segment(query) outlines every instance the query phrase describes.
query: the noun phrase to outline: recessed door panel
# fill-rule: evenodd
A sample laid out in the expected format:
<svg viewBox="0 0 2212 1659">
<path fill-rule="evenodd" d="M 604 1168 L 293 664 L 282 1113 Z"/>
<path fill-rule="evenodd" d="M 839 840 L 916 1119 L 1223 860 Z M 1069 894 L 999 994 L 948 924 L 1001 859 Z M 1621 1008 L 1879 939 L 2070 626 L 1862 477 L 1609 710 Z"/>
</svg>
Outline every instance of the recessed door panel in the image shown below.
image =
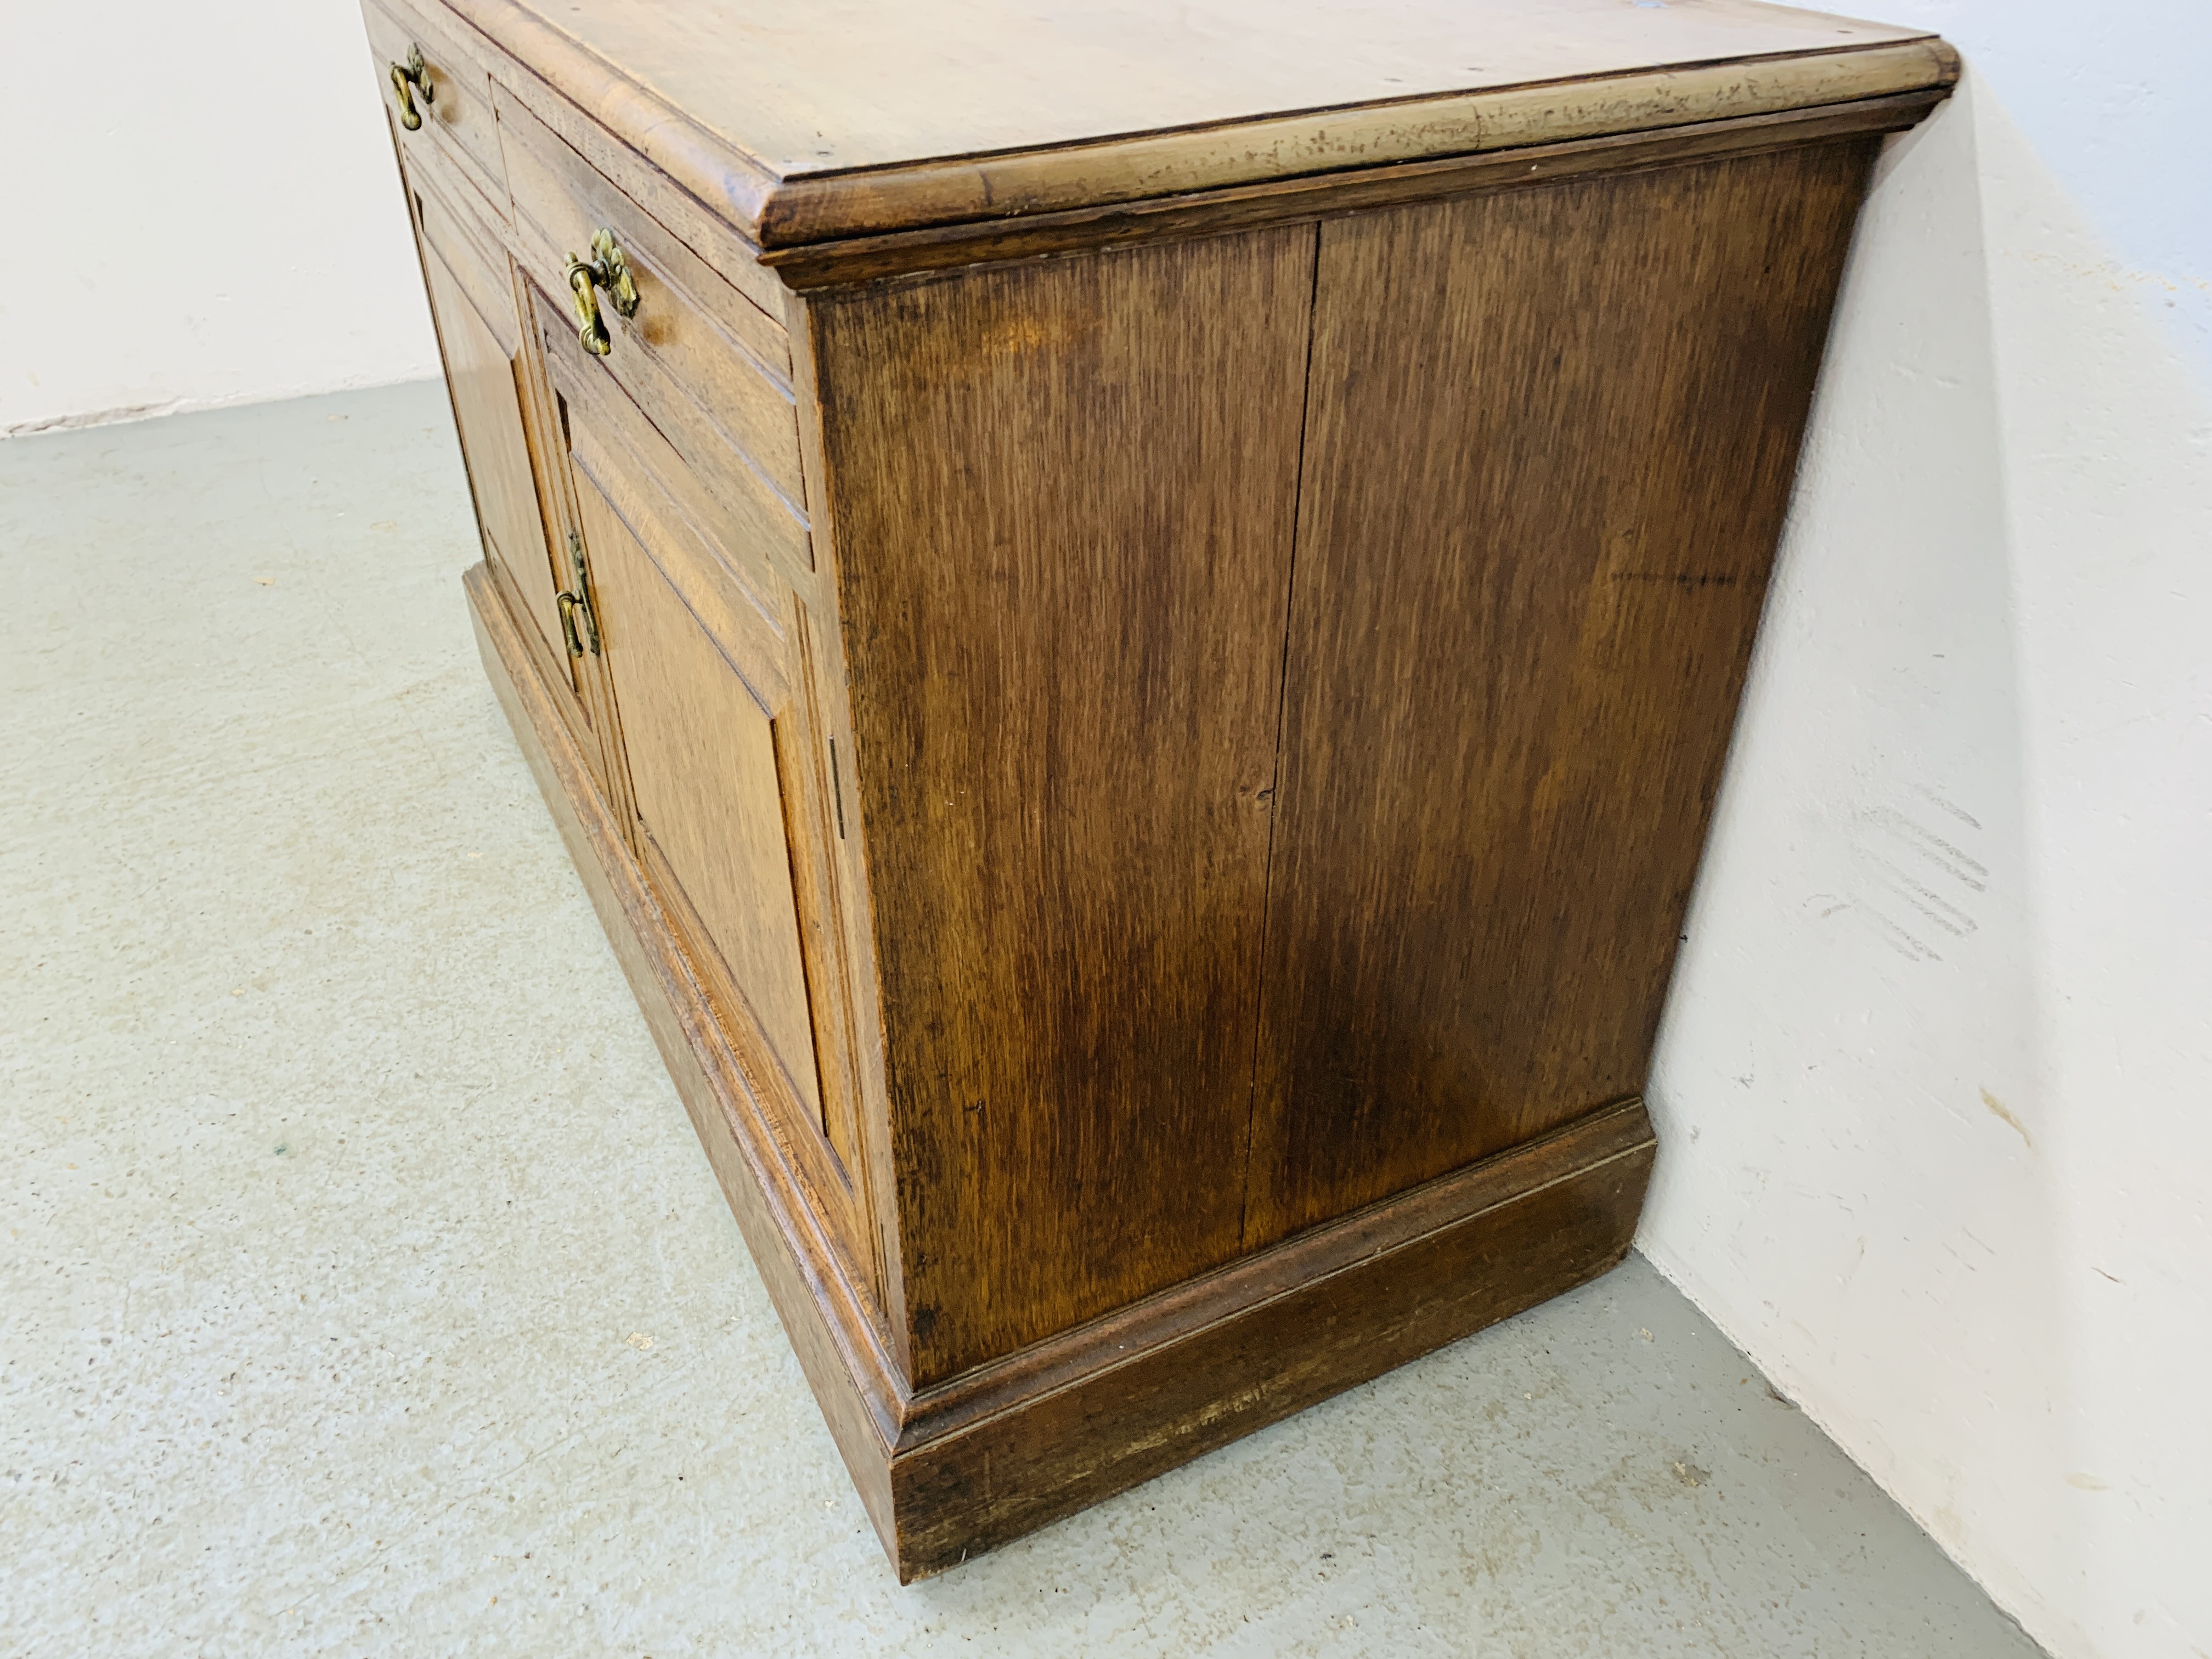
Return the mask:
<svg viewBox="0 0 2212 1659">
<path fill-rule="evenodd" d="M 598 598 L 601 639 L 622 719 L 629 776 L 641 833 L 688 905 L 796 1093 L 819 1124 L 822 1097 L 778 746 L 789 741 L 774 717 L 781 687 L 750 684 L 665 579 L 633 532 L 588 477 L 579 474 L 577 501 Z"/>
<path fill-rule="evenodd" d="M 488 551 L 510 580 L 550 658 L 565 662 L 547 539 L 523 421 L 523 389 L 518 360 L 521 334 L 508 278 L 489 264 L 434 195 L 418 191 L 415 198 L 428 291 L 446 364 L 458 432 Z"/>
</svg>

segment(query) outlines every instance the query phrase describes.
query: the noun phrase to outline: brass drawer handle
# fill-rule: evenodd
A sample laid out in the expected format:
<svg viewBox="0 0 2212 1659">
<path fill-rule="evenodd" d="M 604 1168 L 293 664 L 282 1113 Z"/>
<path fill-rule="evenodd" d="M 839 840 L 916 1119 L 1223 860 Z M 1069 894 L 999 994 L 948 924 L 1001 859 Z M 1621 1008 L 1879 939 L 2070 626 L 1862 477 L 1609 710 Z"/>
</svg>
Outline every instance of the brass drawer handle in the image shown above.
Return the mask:
<svg viewBox="0 0 2212 1659">
<path fill-rule="evenodd" d="M 404 64 L 392 63 L 390 66 L 390 76 L 398 108 L 400 124 L 406 131 L 416 131 L 422 126 L 422 116 L 415 106 L 411 94 L 418 91 L 425 106 L 434 101 L 434 91 L 428 80 L 428 69 L 419 44 L 413 44 Z"/>
<path fill-rule="evenodd" d="M 573 658 L 582 658 L 587 647 L 593 656 L 603 653 L 596 618 L 589 601 L 588 569 L 580 535 L 572 530 L 567 538 L 574 578 L 574 586 L 556 593 L 556 602 L 568 651 Z"/>
<path fill-rule="evenodd" d="M 572 658 L 580 658 L 584 654 L 585 647 L 580 637 L 575 620 L 575 612 L 582 603 L 573 592 L 563 590 L 556 594 L 567 650 Z"/>
<path fill-rule="evenodd" d="M 623 250 L 617 245 L 610 230 L 601 228 L 594 234 L 590 246 L 593 258 L 589 261 L 570 253 L 566 272 L 578 319 L 580 343 L 587 352 L 604 356 L 611 351 L 611 340 L 599 312 L 596 289 L 605 289 L 617 312 L 625 319 L 635 315 L 640 300 Z"/>
</svg>

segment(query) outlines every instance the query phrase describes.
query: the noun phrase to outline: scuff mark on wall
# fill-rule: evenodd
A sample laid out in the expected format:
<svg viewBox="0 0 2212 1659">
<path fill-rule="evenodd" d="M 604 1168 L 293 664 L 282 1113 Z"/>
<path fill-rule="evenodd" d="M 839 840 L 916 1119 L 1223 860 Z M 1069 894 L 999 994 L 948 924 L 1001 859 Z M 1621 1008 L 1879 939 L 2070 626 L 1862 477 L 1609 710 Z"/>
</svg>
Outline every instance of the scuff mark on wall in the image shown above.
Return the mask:
<svg viewBox="0 0 2212 1659">
<path fill-rule="evenodd" d="M 1931 932 L 1961 941 L 1978 931 L 1980 924 L 1962 900 L 1989 892 L 1989 867 L 1945 835 L 1940 835 L 1895 807 L 1881 806 L 1863 813 L 1862 835 L 1855 849 L 1860 883 L 1860 909 L 1882 942 L 1914 962 L 1940 962 L 1945 958 L 1926 936 Z M 1911 787 L 1964 824 L 1979 830 L 1979 822 L 1923 785 Z"/>
<path fill-rule="evenodd" d="M 1984 1086 L 1979 1091 L 1981 1099 L 1988 1110 L 2019 1133 L 2025 1145 L 2032 1149 L 2033 1146 L 2033 1138 L 2020 1119 L 1995 1095 Z"/>
</svg>

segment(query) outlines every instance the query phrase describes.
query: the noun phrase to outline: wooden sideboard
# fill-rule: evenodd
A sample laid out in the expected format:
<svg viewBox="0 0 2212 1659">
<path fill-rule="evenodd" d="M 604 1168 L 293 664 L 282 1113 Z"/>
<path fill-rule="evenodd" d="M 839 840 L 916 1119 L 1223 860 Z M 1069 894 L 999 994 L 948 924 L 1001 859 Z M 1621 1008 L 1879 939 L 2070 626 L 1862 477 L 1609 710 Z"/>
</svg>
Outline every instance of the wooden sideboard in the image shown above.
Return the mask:
<svg viewBox="0 0 2212 1659">
<path fill-rule="evenodd" d="M 1471 0 L 1454 7 L 1220 0 L 1102 9 L 983 0 L 855 0 L 799 13 L 750 0 L 364 0 L 487 556 L 465 582 L 489 672 L 608 929 L 872 1520 L 902 1578 L 939 1571 L 1605 1271 L 1629 1249 L 1654 1149 L 1640 1095 L 1856 215 L 1881 137 L 1919 120 L 1956 80 L 1956 58 L 1934 36 L 1735 0 Z"/>
</svg>

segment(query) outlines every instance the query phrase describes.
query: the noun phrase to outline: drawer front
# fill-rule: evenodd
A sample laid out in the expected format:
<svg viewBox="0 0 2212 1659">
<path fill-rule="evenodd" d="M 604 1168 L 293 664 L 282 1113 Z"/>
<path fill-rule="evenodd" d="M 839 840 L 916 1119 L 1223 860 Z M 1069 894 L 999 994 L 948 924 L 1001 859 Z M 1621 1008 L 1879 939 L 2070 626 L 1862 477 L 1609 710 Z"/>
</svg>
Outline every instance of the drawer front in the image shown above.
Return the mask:
<svg viewBox="0 0 2212 1659">
<path fill-rule="evenodd" d="M 374 62 L 386 112 L 404 154 L 417 164 L 447 165 L 459 171 L 483 197 L 495 216 L 505 222 L 508 199 L 489 74 L 482 62 L 462 45 L 459 30 L 413 9 L 378 0 L 362 9 Z M 406 66 L 419 48 L 428 96 L 410 93 L 421 126 L 411 131 L 404 126 L 391 73 L 394 64 Z"/>
<path fill-rule="evenodd" d="M 571 254 L 588 257 L 593 236 L 606 230 L 622 252 L 638 294 L 635 314 L 623 318 L 604 289 L 596 297 L 610 348 L 598 366 L 622 386 L 744 528 L 744 540 L 765 548 L 801 572 L 812 569 L 795 403 L 787 381 L 769 366 L 788 350 L 781 328 L 586 162 L 502 88 L 498 95 L 519 250 L 526 268 L 547 293 L 571 305 L 566 272 Z"/>
<path fill-rule="evenodd" d="M 518 106 L 561 139 L 571 151 L 756 306 L 767 332 L 744 335 L 774 374 L 788 380 L 793 368 L 784 331 L 790 291 L 779 274 L 761 263 L 762 250 L 670 179 L 659 167 L 614 137 L 580 107 L 519 63 L 499 64 L 494 97 L 503 125 Z"/>
<path fill-rule="evenodd" d="M 793 602 L 789 588 L 768 577 L 762 562 L 728 543 L 708 495 L 660 433 L 580 349 L 574 332 L 548 296 L 533 295 L 530 319 L 557 405 L 556 416 L 571 476 L 589 478 L 639 532 L 655 563 L 721 653 L 768 703 L 788 696 Z"/>
</svg>

